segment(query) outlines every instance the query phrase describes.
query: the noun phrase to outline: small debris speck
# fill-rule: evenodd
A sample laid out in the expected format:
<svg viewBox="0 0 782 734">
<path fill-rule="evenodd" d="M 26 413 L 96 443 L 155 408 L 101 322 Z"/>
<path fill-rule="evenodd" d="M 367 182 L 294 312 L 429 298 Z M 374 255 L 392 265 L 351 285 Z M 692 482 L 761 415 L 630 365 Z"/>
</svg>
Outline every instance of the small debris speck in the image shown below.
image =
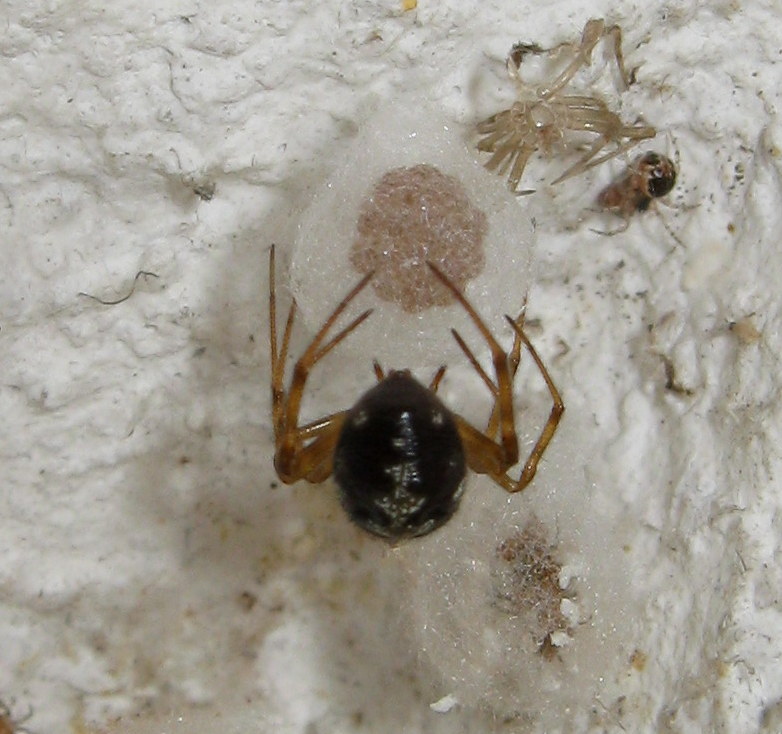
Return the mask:
<svg viewBox="0 0 782 734">
<path fill-rule="evenodd" d="M 447 694 L 437 701 L 430 704 L 430 709 L 437 713 L 448 713 L 458 704 L 458 700 L 453 694 Z"/>
</svg>

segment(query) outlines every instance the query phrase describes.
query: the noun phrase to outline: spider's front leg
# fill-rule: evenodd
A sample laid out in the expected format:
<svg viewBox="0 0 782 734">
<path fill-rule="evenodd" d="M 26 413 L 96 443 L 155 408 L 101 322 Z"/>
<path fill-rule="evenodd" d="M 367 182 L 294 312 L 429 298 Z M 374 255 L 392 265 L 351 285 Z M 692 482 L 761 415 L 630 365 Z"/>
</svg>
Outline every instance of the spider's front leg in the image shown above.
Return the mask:
<svg viewBox="0 0 782 734">
<path fill-rule="evenodd" d="M 350 303 L 368 284 L 373 274 L 369 273 L 347 294 L 331 313 L 295 364 L 289 387 L 285 390 L 284 379 L 285 367 L 296 310 L 295 300 L 291 305 L 287 319 L 281 345 L 278 345 L 276 313 L 275 250 L 273 245 L 270 252 L 269 301 L 271 369 L 272 412 L 275 437 L 275 469 L 282 482 L 292 483 L 302 478 L 314 483 L 323 482 L 331 473 L 333 454 L 347 411 L 338 412 L 303 426 L 299 426 L 300 409 L 307 380 L 313 367 L 354 330 L 371 314 L 371 309 L 366 310 L 326 342 L 327 334 Z"/>
<path fill-rule="evenodd" d="M 490 475 L 501 474 L 518 462 L 518 443 L 515 427 L 512 397 L 512 378 L 508 354 L 501 347 L 473 307 L 453 283 L 435 266 L 430 262 L 426 263 L 440 281 L 449 289 L 468 315 L 489 346 L 491 351 L 496 383 L 483 374 L 487 382 L 496 388 L 496 407 L 500 431 L 499 441 L 480 431 L 460 416 L 454 416 L 465 451 L 468 464 L 473 471 Z M 458 342 L 464 344 L 457 332 L 453 333 Z"/>
<path fill-rule="evenodd" d="M 486 440 L 494 441 L 498 429 L 505 431 L 509 430 L 503 407 L 506 398 L 503 394 L 499 381 L 495 383 L 482 368 L 474 354 L 457 332 L 453 331 L 454 337 L 472 365 L 494 397 L 494 403 L 486 429 L 483 434 L 467 425 L 462 436 L 469 464 L 474 471 L 488 474 L 508 492 L 518 492 L 525 488 L 535 476 L 538 464 L 553 437 L 564 410 L 564 405 L 559 393 L 542 361 L 523 330 L 524 316 L 525 310 L 523 309 L 516 319 L 507 318 L 514 330 L 515 334 L 513 347 L 507 357 L 507 361 L 511 379 L 510 396 L 506 396 L 512 401 L 512 382 L 517 372 L 520 361 L 520 352 L 522 343 L 530 352 L 546 383 L 554 402 L 548 419 L 537 441 L 525 463 L 518 480 L 511 478 L 506 471 L 513 465 L 511 464 L 494 471 L 481 471 L 478 467 L 480 457 L 486 453 Z"/>
<path fill-rule="evenodd" d="M 526 487 L 536 474 L 538 464 L 555 433 L 564 410 L 564 406 L 561 396 L 540 357 L 526 335 L 518 319 L 514 321 L 507 315 L 506 317 L 514 330 L 518 339 L 524 344 L 535 362 L 550 392 L 553 402 L 549 417 L 540 434 L 537 441 L 525 463 L 518 480 L 514 481 L 506 473 L 503 477 L 494 477 L 502 486 L 510 492 L 520 491 Z"/>
<path fill-rule="evenodd" d="M 494 440 L 499 426 L 499 388 L 491 379 L 481 365 L 475 355 L 456 330 L 452 330 L 452 334 L 465 355 L 491 393 L 494 398 L 494 402 L 484 434 Z M 511 381 L 514 380 L 520 363 L 521 355 L 521 339 L 516 331 L 515 333 L 513 346 L 508 355 L 508 359 Z M 516 320 L 517 325 L 523 329 L 526 307 L 526 298 L 524 305 Z"/>
</svg>

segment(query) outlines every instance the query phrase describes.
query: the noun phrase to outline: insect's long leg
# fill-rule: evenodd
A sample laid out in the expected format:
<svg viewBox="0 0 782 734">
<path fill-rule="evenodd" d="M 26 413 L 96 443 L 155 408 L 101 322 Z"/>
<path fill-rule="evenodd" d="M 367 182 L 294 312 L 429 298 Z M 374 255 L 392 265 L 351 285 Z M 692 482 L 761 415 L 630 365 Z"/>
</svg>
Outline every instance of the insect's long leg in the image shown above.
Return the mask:
<svg viewBox="0 0 782 734">
<path fill-rule="evenodd" d="M 581 67 L 591 64 L 591 53 L 605 31 L 604 20 L 593 19 L 588 21 L 584 28 L 580 45 L 572 60 L 549 85 L 538 87 L 538 95 L 543 99 L 549 98 L 555 95 L 565 87 Z"/>
<path fill-rule="evenodd" d="M 509 187 L 512 191 L 516 190 L 526 165 L 536 146 L 529 141 L 530 132 L 516 129 L 520 117 L 527 114 L 526 107 L 515 105 L 512 108 L 489 118 L 478 125 L 479 133 L 484 133 L 485 137 L 476 144 L 479 150 L 493 153 L 485 165 L 487 169 L 503 176 L 510 168 L 510 173 L 508 177 Z"/>
<path fill-rule="evenodd" d="M 448 277 L 432 263 L 427 261 L 429 267 L 435 275 L 451 292 L 464 309 L 489 346 L 492 356 L 498 394 L 496 400 L 499 412 L 501 461 L 506 469 L 515 464 L 518 459 L 518 443 L 515 428 L 515 423 L 512 396 L 512 384 L 508 361 L 508 357 L 473 307 Z"/>
<path fill-rule="evenodd" d="M 622 49 L 622 41 L 621 28 L 617 25 L 611 25 L 604 33 L 605 36 L 611 36 L 613 44 L 614 54 L 618 69 L 620 73 L 623 84 L 623 88 L 626 89 L 630 86 L 631 81 L 631 77 L 627 74 L 624 63 L 624 59 Z"/>
<path fill-rule="evenodd" d="M 600 136 L 595 142 L 579 160 L 559 176 L 551 185 L 554 185 L 574 176 L 580 174 L 609 160 L 624 153 L 636 145 L 642 140 L 656 136 L 655 128 L 648 126 L 644 127 L 623 127 L 619 136 L 629 138 L 626 142 L 602 155 L 596 156 L 609 141 L 607 135 Z"/>
<path fill-rule="evenodd" d="M 625 217 L 623 224 L 619 227 L 612 230 L 600 230 L 589 227 L 590 231 L 597 234 L 605 236 L 614 236 L 622 233 L 626 231 L 629 227 L 631 221 L 629 217 Z"/>
<path fill-rule="evenodd" d="M 494 150 L 497 145 L 508 133 L 508 129 L 512 129 L 512 108 L 496 114 L 479 123 L 476 127 L 477 133 L 484 136 L 477 145 L 478 150 L 490 152 Z"/>
<path fill-rule="evenodd" d="M 505 139 L 502 143 L 494 148 L 493 154 L 484 165 L 490 171 L 497 171 L 501 176 L 506 171 L 513 157 L 521 144 L 523 137 L 515 134 Z"/>
<path fill-rule="evenodd" d="M 592 158 L 604 148 L 609 142 L 608 138 L 604 136 L 600 136 L 586 152 L 583 156 L 561 174 L 558 178 L 553 181 L 551 185 L 555 185 L 562 182 L 591 168 L 596 164 Z"/>
<path fill-rule="evenodd" d="M 508 178 L 508 185 L 511 191 L 516 191 L 526 165 L 534 150 L 533 146 L 523 145 L 516 151 L 515 160 L 511 168 Z"/>
</svg>

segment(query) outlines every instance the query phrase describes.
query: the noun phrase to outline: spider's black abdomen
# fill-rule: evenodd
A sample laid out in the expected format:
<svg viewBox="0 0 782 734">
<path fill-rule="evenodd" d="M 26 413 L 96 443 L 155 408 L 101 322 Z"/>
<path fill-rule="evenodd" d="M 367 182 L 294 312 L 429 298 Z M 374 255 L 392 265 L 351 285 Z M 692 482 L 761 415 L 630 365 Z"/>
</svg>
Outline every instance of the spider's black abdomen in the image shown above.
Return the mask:
<svg viewBox="0 0 782 734">
<path fill-rule="evenodd" d="M 362 396 L 348 414 L 334 454 L 334 476 L 340 490 L 341 501 L 352 520 L 367 531 L 392 539 L 425 535 L 446 522 L 457 509 L 466 469 L 464 453 L 453 416 L 435 394 L 420 384 L 408 372 L 391 372 L 388 376 Z"/>
</svg>

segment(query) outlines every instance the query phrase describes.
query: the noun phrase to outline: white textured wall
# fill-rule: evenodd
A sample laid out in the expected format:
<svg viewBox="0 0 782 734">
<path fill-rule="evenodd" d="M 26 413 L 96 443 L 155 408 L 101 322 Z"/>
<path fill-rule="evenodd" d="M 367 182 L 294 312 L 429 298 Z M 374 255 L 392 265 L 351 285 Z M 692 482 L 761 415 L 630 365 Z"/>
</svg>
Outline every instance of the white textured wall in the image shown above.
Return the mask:
<svg viewBox="0 0 782 734">
<path fill-rule="evenodd" d="M 115 4 L 6 2 L 0 20 L 0 375 L 0 695 L 33 732 L 389 732 L 568 731 L 774 732 L 782 730 L 782 650 L 779 358 L 782 129 L 777 118 L 782 34 L 775 2 L 433 2 L 404 13 L 399 2 L 237 2 Z M 421 93 L 457 126 L 493 112 L 512 90 L 503 72 L 504 54 L 517 39 L 549 46 L 578 36 L 586 19 L 603 15 L 625 28 L 625 55 L 639 82 L 621 99 L 626 120 L 641 115 L 662 132 L 655 147 L 681 155 L 675 208 L 645 215 L 612 239 L 589 231 L 612 224 L 586 208 L 620 163 L 518 204 L 538 207 L 535 279 L 528 304 L 533 336 L 563 392 L 568 408 L 561 432 L 526 495 L 509 499 L 488 482 L 471 480 L 464 509 L 441 534 L 393 552 L 349 526 L 330 486 L 272 487 L 266 305 L 267 249 L 275 241 L 287 258 L 306 201 L 375 105 L 385 98 Z M 479 593 L 496 541 L 534 513 L 551 528 L 576 575 L 588 618 L 575 632 L 558 678 L 512 636 L 487 644 L 493 610 Z M 527 669 L 552 675 L 535 701 L 512 685 Z M 334 354 L 333 371 L 371 382 L 370 363 Z M 313 412 L 344 407 L 350 396 L 326 386 L 312 398 Z M 458 368 L 442 391 L 447 398 L 482 386 Z M 103 306 L 81 291 L 112 301 L 126 294 L 139 270 L 153 272 L 123 304 Z M 666 389 L 665 359 L 689 394 Z M 460 703 L 438 714 L 428 704 L 450 693 Z M 193 191 L 209 184 L 217 186 L 209 202 Z M 530 402 L 546 410 L 537 386 Z"/>
</svg>

